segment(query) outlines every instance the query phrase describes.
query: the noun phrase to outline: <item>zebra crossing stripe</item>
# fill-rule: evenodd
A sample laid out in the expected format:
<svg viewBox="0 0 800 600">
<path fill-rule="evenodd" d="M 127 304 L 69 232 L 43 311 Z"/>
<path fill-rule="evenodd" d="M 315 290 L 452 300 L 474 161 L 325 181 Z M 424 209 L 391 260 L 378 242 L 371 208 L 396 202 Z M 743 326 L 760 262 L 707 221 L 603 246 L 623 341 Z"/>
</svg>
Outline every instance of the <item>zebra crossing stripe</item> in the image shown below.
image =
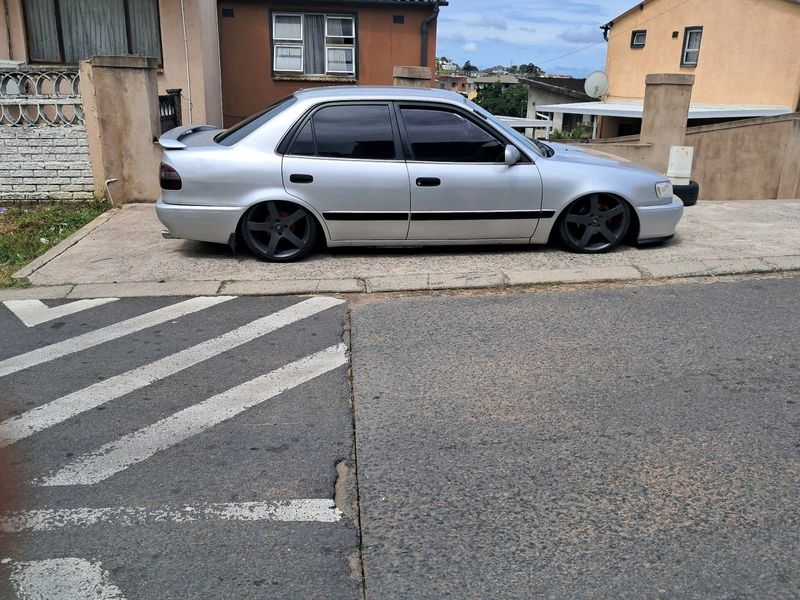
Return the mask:
<svg viewBox="0 0 800 600">
<path fill-rule="evenodd" d="M 174 304 L 56 343 L 4 360 L 0 362 L 0 377 L 72 354 L 171 320 L 217 305 L 235 298 L 235 296 L 217 296 L 213 297 L 198 297 Z"/>
<path fill-rule="evenodd" d="M 50 486 L 91 485 L 102 481 L 162 451 L 229 419 L 282 393 L 346 364 L 346 345 L 339 344 L 289 364 L 182 410 L 166 418 L 105 445 L 96 451 L 79 457 L 51 475 L 35 481 L 37 485 Z"/>
<path fill-rule="evenodd" d="M 92 562 L 77 558 L 59 558 L 43 560 L 12 563 L 10 581 L 19 600 L 126 600 L 120 589 L 110 581 L 109 573 L 103 569 L 100 562 Z"/>
<path fill-rule="evenodd" d="M 14 300 L 4 301 L 3 304 L 12 312 L 29 328 L 58 318 L 62 318 L 88 309 L 119 300 L 118 298 L 99 298 L 78 300 L 48 308 L 42 301 L 37 299 L 29 300 Z"/>
<path fill-rule="evenodd" d="M 242 326 L 213 339 L 206 341 L 154 362 L 94 384 L 23 413 L 0 423 L 0 448 L 12 444 L 33 434 L 63 422 L 70 418 L 130 393 L 267 334 L 344 302 L 340 299 L 328 297 L 313 297 Z"/>
<path fill-rule="evenodd" d="M 71 528 L 83 528 L 106 525 L 121 527 L 145 526 L 157 523 L 171 522 L 176 523 L 191 523 L 205 521 L 257 521 L 334 523 L 341 520 L 342 514 L 331 499 L 311 499 L 274 500 L 231 503 L 209 503 L 171 507 L 143 507 L 137 506 L 72 508 L 68 509 L 40 509 L 7 514 L 0 517 L 0 533 L 29 533 L 46 532 Z"/>
</svg>

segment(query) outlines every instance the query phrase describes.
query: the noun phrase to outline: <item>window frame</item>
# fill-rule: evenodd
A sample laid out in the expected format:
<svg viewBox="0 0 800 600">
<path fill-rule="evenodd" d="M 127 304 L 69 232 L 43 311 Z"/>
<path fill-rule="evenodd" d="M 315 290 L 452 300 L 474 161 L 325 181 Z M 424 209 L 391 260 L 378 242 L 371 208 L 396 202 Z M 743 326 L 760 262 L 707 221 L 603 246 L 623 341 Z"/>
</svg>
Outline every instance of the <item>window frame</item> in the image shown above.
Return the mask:
<svg viewBox="0 0 800 600">
<path fill-rule="evenodd" d="M 417 101 L 404 101 L 400 100 L 395 102 L 395 113 L 400 130 L 406 162 L 417 164 L 479 165 L 503 165 L 504 161 L 494 162 L 485 162 L 437 161 L 417 160 L 414 155 L 410 139 L 402 113 L 402 108 L 433 110 L 441 112 L 449 112 L 457 114 L 505 145 L 512 145 L 518 149 L 522 157 L 518 164 L 534 163 L 520 147 L 501 132 L 490 126 L 482 117 L 474 115 L 470 111 L 454 105 Z"/>
<path fill-rule="evenodd" d="M 331 101 L 318 104 L 312 107 L 301 116 L 292 126 L 276 146 L 276 155 L 300 159 L 344 161 L 392 162 L 405 162 L 406 158 L 398 123 L 398 116 L 393 102 L 389 100 L 376 100 L 350 101 Z M 314 115 L 322 109 L 343 106 L 379 106 L 388 108 L 394 143 L 395 159 L 380 159 L 335 157 L 319 156 L 316 138 L 316 128 L 313 122 Z M 310 121 L 314 140 L 315 152 L 314 156 L 292 154 L 291 150 L 300 133 Z"/>
<path fill-rule="evenodd" d="M 680 64 L 681 68 L 694 68 L 698 66 L 699 62 L 699 57 L 702 46 L 703 28 L 702 26 L 694 26 L 690 27 L 686 27 L 684 31 L 684 37 L 682 45 L 681 58 L 681 62 Z M 691 33 L 699 33 L 700 37 L 700 44 L 697 49 L 694 62 L 687 62 L 686 58 L 686 54 L 688 50 L 688 45 Z"/>
<path fill-rule="evenodd" d="M 34 65 L 61 65 L 70 66 L 77 65 L 79 62 L 66 62 L 63 38 L 63 29 L 60 8 L 60 0 L 53 0 L 54 13 L 56 25 L 57 41 L 60 60 L 56 61 L 41 60 L 33 58 L 31 50 L 27 10 L 25 0 L 20 0 L 25 40 L 27 63 Z M 159 0 L 154 0 L 158 27 L 158 34 L 160 58 L 158 58 L 158 68 L 163 70 L 164 62 L 163 39 L 161 25 L 160 4 Z M 123 2 L 127 50 L 129 55 L 135 55 L 131 46 L 130 23 L 130 10 L 128 2 Z"/>
<path fill-rule="evenodd" d="M 644 48 L 646 45 L 647 30 L 636 30 L 632 31 L 630 47 L 636 49 Z M 644 41 L 640 43 L 636 43 L 636 37 L 639 35 L 644 35 Z"/>
<path fill-rule="evenodd" d="M 306 80 L 340 80 L 344 78 L 348 80 L 357 80 L 359 76 L 358 30 L 359 26 L 358 12 L 327 12 L 322 10 L 289 11 L 270 9 L 270 28 L 269 32 L 270 46 L 273 57 L 271 66 L 273 79 L 284 77 L 293 79 Z M 324 34 L 322 42 L 325 49 L 325 66 L 326 72 L 322 74 L 305 74 L 305 67 L 304 36 L 299 41 L 299 45 L 303 47 L 303 68 L 299 71 L 276 70 L 275 65 L 275 46 L 297 46 L 298 44 L 282 43 L 283 38 L 275 38 L 275 19 L 276 15 L 287 16 L 301 16 L 301 36 L 305 35 L 305 15 L 319 15 L 324 17 L 325 23 Z M 352 20 L 353 26 L 352 44 L 328 44 L 328 18 L 339 18 Z M 352 49 L 353 55 L 353 71 L 328 71 L 328 52 L 329 48 L 345 48 Z M 344 36 L 345 40 L 351 36 Z"/>
</svg>

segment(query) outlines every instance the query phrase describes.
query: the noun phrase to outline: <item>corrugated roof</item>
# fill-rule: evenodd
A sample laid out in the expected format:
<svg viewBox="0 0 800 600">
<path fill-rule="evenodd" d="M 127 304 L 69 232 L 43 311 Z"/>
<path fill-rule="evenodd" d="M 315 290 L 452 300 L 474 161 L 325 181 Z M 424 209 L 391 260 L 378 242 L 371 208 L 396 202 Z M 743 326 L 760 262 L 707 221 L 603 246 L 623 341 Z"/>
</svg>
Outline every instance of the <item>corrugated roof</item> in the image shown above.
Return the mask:
<svg viewBox="0 0 800 600">
<path fill-rule="evenodd" d="M 521 83 L 556 93 L 564 94 L 564 95 L 587 101 L 591 99 L 585 92 L 585 83 L 586 79 L 582 79 L 563 77 L 519 77 Z"/>
<path fill-rule="evenodd" d="M 573 103 L 537 106 L 537 112 L 546 112 L 636 118 L 642 118 L 643 110 L 643 101 L 635 101 L 617 101 L 605 102 L 601 101 L 580 103 Z M 695 104 L 690 104 L 689 119 L 740 118 L 748 117 L 775 116 L 794 112 L 792 108 L 787 107 L 756 105 Z"/>
</svg>

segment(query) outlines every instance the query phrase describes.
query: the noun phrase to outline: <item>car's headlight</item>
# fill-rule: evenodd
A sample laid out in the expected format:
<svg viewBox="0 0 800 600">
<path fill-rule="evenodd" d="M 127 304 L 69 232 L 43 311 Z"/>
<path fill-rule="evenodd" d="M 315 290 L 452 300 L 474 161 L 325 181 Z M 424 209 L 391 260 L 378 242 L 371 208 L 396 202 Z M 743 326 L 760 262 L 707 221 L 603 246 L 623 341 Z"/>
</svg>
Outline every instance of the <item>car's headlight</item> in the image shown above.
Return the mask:
<svg viewBox="0 0 800 600">
<path fill-rule="evenodd" d="M 671 199 L 673 195 L 673 184 L 669 181 L 663 181 L 655 184 L 656 195 L 660 199 Z"/>
</svg>

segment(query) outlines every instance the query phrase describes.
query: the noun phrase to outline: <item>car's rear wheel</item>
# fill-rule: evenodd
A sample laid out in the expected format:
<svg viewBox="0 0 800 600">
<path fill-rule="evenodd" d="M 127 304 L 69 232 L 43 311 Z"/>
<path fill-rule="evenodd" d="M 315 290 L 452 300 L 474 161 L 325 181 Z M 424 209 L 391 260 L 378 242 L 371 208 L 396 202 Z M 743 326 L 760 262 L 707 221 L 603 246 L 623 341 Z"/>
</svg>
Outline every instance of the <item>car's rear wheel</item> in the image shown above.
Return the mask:
<svg viewBox="0 0 800 600">
<path fill-rule="evenodd" d="M 306 209 L 293 203 L 281 201 L 269 201 L 257 205 L 248 210 L 241 222 L 240 231 L 243 239 L 252 252 L 260 259 L 275 262 L 288 262 L 298 260 L 309 254 L 315 245 L 317 237 L 316 221 Z"/>
<path fill-rule="evenodd" d="M 631 221 L 630 209 L 626 202 L 613 196 L 600 194 L 593 194 L 575 201 L 566 209 L 561 219 L 559 227 L 560 238 L 565 246 L 573 252 L 586 253 L 599 253 L 611 250 L 620 245 L 627 235 Z"/>
</svg>

